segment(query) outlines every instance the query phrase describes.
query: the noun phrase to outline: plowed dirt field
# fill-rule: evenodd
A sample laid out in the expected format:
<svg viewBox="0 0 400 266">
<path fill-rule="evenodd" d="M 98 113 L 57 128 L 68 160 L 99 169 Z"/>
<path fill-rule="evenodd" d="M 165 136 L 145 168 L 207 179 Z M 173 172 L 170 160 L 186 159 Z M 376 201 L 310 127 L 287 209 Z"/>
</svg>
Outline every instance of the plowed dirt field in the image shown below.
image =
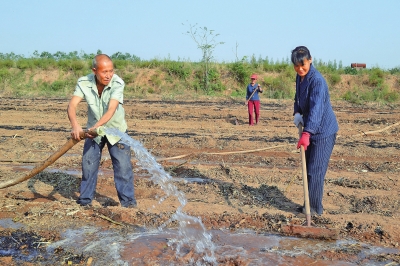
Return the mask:
<svg viewBox="0 0 400 266">
<path fill-rule="evenodd" d="M 260 124 L 249 127 L 247 109 L 242 101 L 227 98 L 221 99 L 205 99 L 164 101 L 160 99 L 126 99 L 124 107 L 127 115 L 128 135 L 139 141 L 177 181 L 176 186 L 186 195 L 187 203 L 183 210 L 190 215 L 200 217 L 208 229 L 229 228 L 233 230 L 247 228 L 262 232 L 280 233 L 281 224 L 292 223 L 301 224 L 306 218 L 296 210 L 303 202 L 300 153 L 296 148 L 297 130 L 292 121 L 292 101 L 282 101 L 262 99 Z M 400 162 L 400 110 L 398 106 L 384 106 L 380 105 L 356 106 L 343 102 L 332 102 L 340 128 L 326 177 L 323 203 L 325 210 L 322 216 L 313 218 L 314 225 L 339 229 L 341 238 L 350 238 L 380 246 L 399 248 L 400 236 L 400 189 L 399 184 Z M 103 156 L 96 197 L 92 208 L 84 209 L 75 202 L 79 194 L 81 156 L 83 145 L 81 141 L 44 171 L 29 180 L 0 190 L 0 219 L 10 218 L 42 236 L 47 241 L 56 240 L 60 229 L 91 224 L 102 226 L 116 226 L 120 223 L 150 226 L 157 226 L 168 220 L 180 204 L 176 197 L 169 197 L 159 204 L 164 192 L 150 180 L 148 172 L 135 165 L 136 160 L 133 155 L 137 209 L 125 209 L 120 207 L 114 186 L 111 161 L 106 147 Z M 0 183 L 24 175 L 34 166 L 43 161 L 65 143 L 69 136 L 70 126 L 66 112 L 69 99 L 30 99 L 0 98 Z M 81 125 L 86 125 L 86 106 L 81 102 L 79 113 Z M 11 229 L 1 228 L 3 234 L 11 233 Z M 0 261 L 12 262 L 3 257 Z M 335 254 L 341 258 L 347 254 Z"/>
</svg>

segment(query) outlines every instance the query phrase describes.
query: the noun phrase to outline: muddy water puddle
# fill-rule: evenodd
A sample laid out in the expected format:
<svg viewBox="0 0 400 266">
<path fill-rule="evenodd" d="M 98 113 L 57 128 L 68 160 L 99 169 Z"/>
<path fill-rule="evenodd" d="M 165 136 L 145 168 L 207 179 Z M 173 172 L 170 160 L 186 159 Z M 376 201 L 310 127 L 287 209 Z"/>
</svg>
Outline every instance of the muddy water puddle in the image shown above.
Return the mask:
<svg viewBox="0 0 400 266">
<path fill-rule="evenodd" d="M 260 235 L 251 231 L 235 233 L 219 230 L 210 231 L 213 237 L 215 263 L 211 263 L 203 257 L 203 254 L 197 254 L 190 248 L 181 248 L 179 252 L 176 251 L 175 242 L 180 236 L 178 230 L 153 230 L 123 235 L 114 231 L 103 231 L 94 233 L 92 228 L 86 228 L 85 230 L 69 231 L 64 234 L 66 238 L 65 244 L 67 248 L 76 245 L 77 238 L 87 240 L 80 242 L 81 247 L 75 250 L 87 251 L 88 255 L 99 259 L 95 265 L 105 265 L 102 263 L 112 263 L 109 265 L 140 265 L 147 261 L 148 264 L 157 263 L 164 265 L 174 265 L 178 264 L 187 265 L 211 265 L 226 264 L 230 261 L 234 265 L 308 265 L 312 263 L 319 265 L 330 265 L 334 266 L 345 265 L 359 265 L 361 261 L 366 265 L 387 265 L 388 262 L 380 262 L 368 259 L 371 256 L 383 253 L 395 253 L 399 250 L 373 247 L 346 240 L 338 241 L 326 241 L 303 239 L 273 235 Z M 353 257 L 353 263 L 346 260 L 323 260 L 324 253 L 350 249 L 355 246 L 359 247 Z M 57 242 L 52 246 L 58 246 Z"/>
<path fill-rule="evenodd" d="M 12 256 L 15 263 L 21 263 L 25 261 L 38 263 L 37 265 L 51 265 L 56 262 L 75 265 L 81 263 L 85 264 L 90 261 L 92 265 L 275 265 L 331 265 L 335 266 L 360 265 L 399 265 L 387 260 L 381 262 L 377 258 L 385 254 L 397 254 L 398 250 L 367 245 L 350 240 L 325 241 L 321 240 L 298 238 L 267 234 L 258 234 L 250 230 L 232 232 L 228 230 L 213 230 L 207 231 L 212 237 L 213 262 L 210 257 L 206 258 L 207 254 L 196 247 L 184 244 L 177 248 L 182 237 L 178 229 L 142 228 L 132 228 L 128 230 L 107 229 L 87 226 L 77 229 L 67 229 L 61 233 L 61 239 L 54 242 L 42 240 L 40 236 L 23 233 L 23 226 L 8 219 L 1 219 L 0 224 L 1 228 L 17 229 L 20 233 L 14 233 L 9 237 L 1 235 L 0 256 Z M 198 234 L 198 229 L 194 226 L 189 233 L 193 235 Z M 332 256 L 338 253 L 342 256 Z"/>
</svg>

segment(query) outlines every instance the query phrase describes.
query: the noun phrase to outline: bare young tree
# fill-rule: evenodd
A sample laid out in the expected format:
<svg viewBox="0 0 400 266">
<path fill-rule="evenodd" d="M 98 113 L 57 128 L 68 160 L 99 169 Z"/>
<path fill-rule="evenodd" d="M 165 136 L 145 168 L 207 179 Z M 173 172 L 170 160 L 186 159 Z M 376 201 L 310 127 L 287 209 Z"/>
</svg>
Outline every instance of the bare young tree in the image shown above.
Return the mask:
<svg viewBox="0 0 400 266">
<path fill-rule="evenodd" d="M 214 32 L 214 30 L 211 30 L 206 27 L 198 27 L 197 24 L 193 25 L 189 23 L 189 29 L 186 33 L 186 35 L 190 36 L 195 42 L 197 44 L 197 48 L 201 50 L 202 52 L 203 74 L 203 88 L 208 94 L 209 90 L 209 73 L 211 60 L 213 59 L 213 52 L 217 45 L 224 44 L 224 42 L 217 42 L 216 39 L 219 35 Z"/>
</svg>

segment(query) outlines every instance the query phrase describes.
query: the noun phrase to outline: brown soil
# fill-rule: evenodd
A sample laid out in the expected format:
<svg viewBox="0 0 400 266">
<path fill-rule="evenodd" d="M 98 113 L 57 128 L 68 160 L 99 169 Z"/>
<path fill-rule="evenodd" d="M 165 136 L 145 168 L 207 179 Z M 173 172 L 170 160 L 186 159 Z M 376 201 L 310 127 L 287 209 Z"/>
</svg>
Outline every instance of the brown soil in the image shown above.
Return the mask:
<svg viewBox="0 0 400 266">
<path fill-rule="evenodd" d="M 126 99 L 125 106 L 130 136 L 142 143 L 171 175 L 183 181 L 174 183 L 184 192 L 188 202 L 183 209 L 187 214 L 200 217 L 208 229 L 228 228 L 232 229 L 249 228 L 257 231 L 279 233 L 282 224 L 291 223 L 301 224 L 306 218 L 295 210 L 303 203 L 300 154 L 296 149 L 297 131 L 292 122 L 292 102 L 262 99 L 260 124 L 251 128 L 247 124 L 247 111 L 242 101 L 230 99 L 205 99 L 193 101 L 162 101 L 158 99 Z M 355 106 L 342 102 L 333 102 L 340 129 L 325 181 L 324 214 L 312 220 L 318 226 L 340 229 L 340 238 L 351 238 L 376 245 L 399 248 L 400 236 L 399 232 L 400 196 L 399 182 L 400 160 L 400 112 L 398 107 L 373 105 L 365 106 Z M 160 188 L 151 182 L 149 173 L 134 165 L 136 195 L 138 203 L 138 209 L 126 209 L 119 206 L 112 175 L 112 167 L 106 148 L 104 152 L 94 206 L 86 210 L 75 203 L 79 190 L 82 143 L 78 143 L 62 157 L 40 174 L 19 184 L 0 190 L 0 218 L 11 218 L 50 241 L 58 238 L 60 229 L 90 224 L 107 227 L 117 227 L 121 224 L 157 226 L 169 219 L 179 205 L 177 198 L 169 197 L 159 205 L 159 200 L 164 194 Z M 70 128 L 66 113 L 67 99 L 21 99 L 1 98 L 0 103 L 0 183 L 25 175 L 34 164 L 43 161 L 67 141 Z M 84 103 L 79 112 L 82 125 L 86 122 Z M 192 178 L 202 178 L 207 182 L 182 182 Z M 63 172 L 54 172 L 49 169 L 56 169 Z M 337 254 L 338 259 L 345 254 Z"/>
</svg>

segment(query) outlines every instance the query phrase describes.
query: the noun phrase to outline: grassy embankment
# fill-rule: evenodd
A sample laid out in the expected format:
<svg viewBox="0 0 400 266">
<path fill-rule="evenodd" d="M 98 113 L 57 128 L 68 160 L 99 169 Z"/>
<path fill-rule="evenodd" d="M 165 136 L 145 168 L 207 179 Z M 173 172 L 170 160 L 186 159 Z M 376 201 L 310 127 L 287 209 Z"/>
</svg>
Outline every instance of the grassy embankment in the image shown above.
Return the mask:
<svg viewBox="0 0 400 266">
<path fill-rule="evenodd" d="M 209 87 L 205 88 L 204 77 L 204 69 L 202 63 L 154 59 L 149 61 L 140 60 L 139 57 L 118 53 L 112 56 L 114 61 L 117 74 L 123 78 L 126 84 L 125 98 L 144 98 L 154 96 L 160 97 L 164 100 L 172 100 L 183 98 L 193 99 L 203 96 L 210 96 L 228 97 L 243 99 L 245 95 L 245 88 L 251 73 L 256 73 L 260 76 L 258 81 L 263 87 L 265 91 L 262 97 L 277 99 L 292 99 L 294 95 L 294 87 L 295 73 L 292 66 L 288 61 L 276 62 L 271 62 L 267 59 L 252 59 L 229 63 L 213 63 L 208 72 Z M 68 54 L 62 53 L 53 55 L 45 52 L 34 57 L 26 58 L 12 54 L 0 54 L 0 97 L 71 97 L 77 78 L 90 73 L 91 59 L 94 54 L 79 56 L 76 52 Z M 336 62 L 323 63 L 314 59 L 314 64 L 327 80 L 332 100 L 343 100 L 358 104 L 366 102 L 390 103 L 398 103 L 400 99 L 400 68 L 384 70 L 379 68 L 363 69 L 358 70 L 347 67 L 337 66 Z"/>
</svg>

